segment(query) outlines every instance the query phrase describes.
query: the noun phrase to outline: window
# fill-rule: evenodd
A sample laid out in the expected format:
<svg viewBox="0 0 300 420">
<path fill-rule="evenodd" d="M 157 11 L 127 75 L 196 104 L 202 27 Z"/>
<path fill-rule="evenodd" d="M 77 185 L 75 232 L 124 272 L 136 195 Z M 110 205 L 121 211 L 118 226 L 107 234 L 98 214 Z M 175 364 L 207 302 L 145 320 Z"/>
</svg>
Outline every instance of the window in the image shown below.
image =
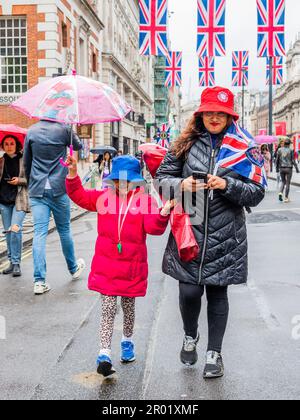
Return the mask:
<svg viewBox="0 0 300 420">
<path fill-rule="evenodd" d="M 66 24 L 64 23 L 62 23 L 62 47 L 64 48 L 68 48 L 68 29 Z"/>
<path fill-rule="evenodd" d="M 97 71 L 97 55 L 98 54 L 94 53 L 92 55 L 92 67 L 93 73 L 96 73 Z"/>
<path fill-rule="evenodd" d="M 24 93 L 27 89 L 27 24 L 25 18 L 0 18 L 0 76 L 1 80 L 0 87 L 0 93 L 6 94 L 7 93 Z"/>
<path fill-rule="evenodd" d="M 129 153 L 130 139 L 129 139 L 125 137 L 123 139 L 123 153 L 124 155 L 128 155 Z"/>
<path fill-rule="evenodd" d="M 134 155 L 138 153 L 139 149 L 138 151 L 139 146 L 139 142 L 137 140 L 133 140 L 133 153 Z"/>
</svg>

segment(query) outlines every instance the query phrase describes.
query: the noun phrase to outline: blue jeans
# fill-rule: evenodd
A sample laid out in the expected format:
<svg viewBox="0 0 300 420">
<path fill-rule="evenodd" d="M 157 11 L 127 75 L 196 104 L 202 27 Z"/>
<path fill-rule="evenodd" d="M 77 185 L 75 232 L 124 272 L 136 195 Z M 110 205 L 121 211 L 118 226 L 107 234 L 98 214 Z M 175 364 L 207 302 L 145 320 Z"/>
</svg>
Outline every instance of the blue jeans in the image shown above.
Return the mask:
<svg viewBox="0 0 300 420">
<path fill-rule="evenodd" d="M 22 248 L 22 235 L 23 223 L 26 213 L 22 211 L 17 211 L 15 205 L 6 205 L 0 204 L 0 208 L 4 230 L 6 234 L 7 250 L 8 257 L 9 261 L 13 264 L 20 264 L 21 260 Z M 12 228 L 13 226 L 17 226 L 17 231 L 13 231 Z"/>
<path fill-rule="evenodd" d="M 69 197 L 65 194 L 58 197 L 54 197 L 52 190 L 45 190 L 42 198 L 30 198 L 34 224 L 33 254 L 34 270 L 34 282 L 45 282 L 46 278 L 46 240 L 47 238 L 51 212 L 52 212 L 60 239 L 64 256 L 70 273 L 73 274 L 77 271 L 77 264 L 75 254 L 74 244 L 71 233 L 71 214 Z"/>
</svg>

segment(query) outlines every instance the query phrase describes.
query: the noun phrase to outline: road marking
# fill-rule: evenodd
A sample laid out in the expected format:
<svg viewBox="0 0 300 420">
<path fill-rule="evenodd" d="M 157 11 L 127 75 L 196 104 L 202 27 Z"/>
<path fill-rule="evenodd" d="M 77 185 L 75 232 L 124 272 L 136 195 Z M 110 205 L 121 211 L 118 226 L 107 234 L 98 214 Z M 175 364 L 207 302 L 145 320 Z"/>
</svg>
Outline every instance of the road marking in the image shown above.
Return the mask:
<svg viewBox="0 0 300 420">
<path fill-rule="evenodd" d="M 257 210 L 253 211 L 253 214 L 265 213 L 270 212 L 270 213 L 274 212 L 278 212 L 295 211 L 300 211 L 300 208 L 291 208 L 287 206 L 283 207 L 285 208 L 268 209 Z"/>
<path fill-rule="evenodd" d="M 256 285 L 253 279 L 250 279 L 247 284 L 248 288 L 252 295 L 255 301 L 259 311 L 261 317 L 264 321 L 269 329 L 272 331 L 278 330 L 281 326 L 280 322 L 272 312 L 263 293 Z"/>
<path fill-rule="evenodd" d="M 146 356 L 146 362 L 144 371 L 144 375 L 142 385 L 142 400 L 146 400 L 147 392 L 151 381 L 152 371 L 154 366 L 155 350 L 158 338 L 158 332 L 159 324 L 162 312 L 162 308 L 166 305 L 167 294 L 166 293 L 166 284 L 167 286 L 166 275 L 164 278 L 164 282 L 162 291 L 160 295 L 160 300 L 158 303 L 155 316 L 152 327 L 148 344 L 148 350 Z"/>
</svg>

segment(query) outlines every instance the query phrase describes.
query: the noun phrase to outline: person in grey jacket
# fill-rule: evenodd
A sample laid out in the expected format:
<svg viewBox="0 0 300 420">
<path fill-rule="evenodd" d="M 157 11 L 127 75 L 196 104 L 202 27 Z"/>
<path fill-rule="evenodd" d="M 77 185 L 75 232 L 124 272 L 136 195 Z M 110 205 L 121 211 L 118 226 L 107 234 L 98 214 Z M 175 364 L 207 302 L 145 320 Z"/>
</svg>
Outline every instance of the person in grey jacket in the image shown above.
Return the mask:
<svg viewBox="0 0 300 420">
<path fill-rule="evenodd" d="M 51 287 L 46 281 L 46 241 L 51 212 L 52 213 L 60 237 L 63 253 L 67 263 L 68 269 L 74 280 L 79 278 L 85 267 L 84 259 L 76 259 L 70 224 L 71 217 L 70 208 L 70 201 L 66 193 L 65 180 L 68 172 L 67 168 L 60 164 L 60 159 L 66 160 L 67 154 L 67 148 L 71 142 L 71 127 L 55 122 L 42 120 L 29 129 L 26 137 L 24 151 L 24 164 L 26 177 L 29 185 L 29 194 L 34 223 L 33 255 L 34 265 L 34 294 L 39 295 L 49 291 Z M 75 151 L 81 150 L 82 146 L 79 137 L 72 132 L 73 147 Z"/>
<path fill-rule="evenodd" d="M 290 191 L 290 187 L 293 175 L 293 166 L 299 174 L 299 169 L 294 157 L 294 152 L 291 148 L 291 142 L 288 138 L 284 143 L 284 147 L 279 148 L 276 158 L 276 169 L 277 173 L 280 173 L 281 182 L 281 186 L 279 194 L 279 202 L 289 203 L 290 201 L 289 197 Z M 285 193 L 285 199 L 284 196 L 284 191 Z"/>
<path fill-rule="evenodd" d="M 208 301 L 208 316 L 209 338 L 203 378 L 214 378 L 223 376 L 224 368 L 221 351 L 229 313 L 229 307 L 227 291 L 229 285 L 240 284 L 247 282 L 248 267 L 247 250 L 247 237 L 244 207 L 255 207 L 264 199 L 265 191 L 263 187 L 241 176 L 229 169 L 220 168 L 216 176 L 212 175 L 226 130 L 238 116 L 234 111 L 234 96 L 229 90 L 217 87 L 207 89 L 203 92 L 201 106 L 192 118 L 188 126 L 175 143 L 157 172 L 156 185 L 165 193 L 171 190 L 171 195 L 180 200 L 184 193 L 195 193 L 204 189 L 204 198 L 196 204 L 205 210 L 201 222 L 191 225 L 200 249 L 199 257 L 187 264 L 180 259 L 175 240 L 171 232 L 163 261 L 163 272 L 179 281 L 180 308 L 184 326 L 185 336 L 180 356 L 183 364 L 194 365 L 198 359 L 196 347 L 199 340 L 198 323 L 201 307 L 201 301 L 205 288 Z M 207 185 L 195 180 L 192 175 L 195 171 L 207 174 Z M 213 196 L 207 190 L 213 190 Z"/>
</svg>

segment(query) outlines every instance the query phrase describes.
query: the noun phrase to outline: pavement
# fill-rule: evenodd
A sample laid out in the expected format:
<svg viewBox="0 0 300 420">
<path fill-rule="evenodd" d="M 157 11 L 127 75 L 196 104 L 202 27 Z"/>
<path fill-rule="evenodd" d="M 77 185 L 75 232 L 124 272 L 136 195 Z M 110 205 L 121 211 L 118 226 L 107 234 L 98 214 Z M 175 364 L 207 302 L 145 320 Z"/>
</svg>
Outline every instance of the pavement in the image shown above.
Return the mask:
<svg viewBox="0 0 300 420">
<path fill-rule="evenodd" d="M 183 335 L 178 305 L 178 283 L 161 273 L 161 261 L 167 238 L 149 238 L 149 291 L 147 297 L 137 300 L 137 314 L 135 340 L 137 353 L 136 363 L 124 366 L 119 363 L 119 349 L 122 332 L 122 315 L 119 309 L 113 341 L 113 359 L 117 374 L 112 382 L 104 382 L 95 372 L 95 362 L 98 351 L 100 307 L 99 295 L 86 290 L 87 270 L 82 281 L 71 282 L 60 249 L 57 233 L 52 233 L 49 237 L 47 248 L 48 262 L 48 279 L 53 289 L 49 294 L 35 297 L 32 292 L 32 259 L 28 251 L 23 262 L 23 278 L 17 279 L 0 276 L 0 314 L 6 322 L 6 340 L 0 340 L 0 399 L 67 400 L 172 400 L 176 401 L 195 400 L 263 400 L 300 399 L 300 381 L 298 373 L 300 369 L 300 285 L 299 246 L 300 224 L 300 188 L 292 188 L 290 204 L 284 204 L 277 201 L 276 183 L 271 183 L 265 200 L 248 218 L 250 268 L 248 285 L 230 287 L 230 317 L 223 350 L 226 373 L 224 378 L 208 382 L 202 379 L 207 338 L 207 327 L 205 301 L 200 321 L 199 363 L 190 369 L 180 364 L 179 357 Z M 84 257 L 89 264 L 92 258 L 96 233 L 96 215 L 89 213 L 72 224 L 78 257 Z"/>
<path fill-rule="evenodd" d="M 300 173 L 297 173 L 294 168 L 292 182 L 292 185 L 299 187 L 300 187 Z M 277 181 L 277 176 L 276 172 L 272 172 L 270 176 L 270 179 L 274 181 Z"/>
</svg>

